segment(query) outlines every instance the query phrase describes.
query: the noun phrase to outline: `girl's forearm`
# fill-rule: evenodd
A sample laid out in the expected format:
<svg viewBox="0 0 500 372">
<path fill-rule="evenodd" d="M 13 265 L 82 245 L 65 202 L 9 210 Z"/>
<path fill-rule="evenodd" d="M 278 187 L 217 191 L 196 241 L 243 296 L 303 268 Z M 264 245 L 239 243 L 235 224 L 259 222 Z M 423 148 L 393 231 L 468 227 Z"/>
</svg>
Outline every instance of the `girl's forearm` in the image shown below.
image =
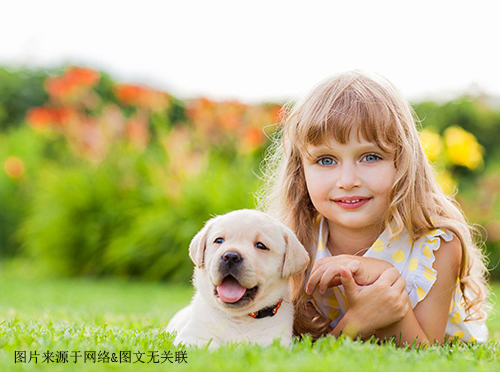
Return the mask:
<svg viewBox="0 0 500 372">
<path fill-rule="evenodd" d="M 337 338 L 340 334 L 344 334 L 349 337 L 354 338 L 358 337 L 362 339 L 367 339 L 373 335 L 381 340 L 395 337 L 398 345 L 402 346 L 406 344 L 412 345 L 415 341 L 417 345 L 427 346 L 431 344 L 424 331 L 421 327 L 412 309 L 410 309 L 405 317 L 400 321 L 382 329 L 376 331 L 354 314 L 348 311 L 338 324 L 330 333 Z"/>
<path fill-rule="evenodd" d="M 371 328 L 368 323 L 359 314 L 352 312 L 349 309 L 341 320 L 337 325 L 330 333 L 336 337 L 338 337 L 342 334 L 352 338 L 356 338 L 358 337 L 364 339 L 368 338 L 374 334 L 375 330 Z"/>
<path fill-rule="evenodd" d="M 417 344 L 415 345 L 427 346 L 431 345 L 429 339 L 420 325 L 412 309 L 410 309 L 407 314 L 402 320 L 387 327 L 379 330 L 374 335 L 381 340 L 395 337 L 396 342 L 399 346 Z"/>
</svg>

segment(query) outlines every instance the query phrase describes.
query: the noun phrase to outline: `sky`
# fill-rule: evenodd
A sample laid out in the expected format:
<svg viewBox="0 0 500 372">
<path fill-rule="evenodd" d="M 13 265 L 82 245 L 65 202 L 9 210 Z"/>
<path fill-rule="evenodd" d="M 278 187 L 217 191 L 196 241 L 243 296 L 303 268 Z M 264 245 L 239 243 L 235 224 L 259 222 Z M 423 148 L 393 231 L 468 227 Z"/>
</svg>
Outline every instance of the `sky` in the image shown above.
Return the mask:
<svg viewBox="0 0 500 372">
<path fill-rule="evenodd" d="M 67 64 L 86 66 L 104 71 L 120 82 L 146 85 L 166 91 L 183 99 L 203 96 L 218 100 L 236 99 L 246 102 L 283 101 L 299 97 L 325 78 L 339 72 L 354 69 L 374 71 L 388 78 L 411 100 L 456 96 L 472 90 L 500 97 L 499 0 L 454 1 L 442 0 L 399 1 L 386 0 L 334 1 L 255 0 L 251 1 L 221 0 L 157 0 L 127 1 L 101 0 L 71 1 L 50 0 L 38 1 L 17 0 L 3 3 L 0 25 L 0 65 L 49 67 Z"/>
</svg>

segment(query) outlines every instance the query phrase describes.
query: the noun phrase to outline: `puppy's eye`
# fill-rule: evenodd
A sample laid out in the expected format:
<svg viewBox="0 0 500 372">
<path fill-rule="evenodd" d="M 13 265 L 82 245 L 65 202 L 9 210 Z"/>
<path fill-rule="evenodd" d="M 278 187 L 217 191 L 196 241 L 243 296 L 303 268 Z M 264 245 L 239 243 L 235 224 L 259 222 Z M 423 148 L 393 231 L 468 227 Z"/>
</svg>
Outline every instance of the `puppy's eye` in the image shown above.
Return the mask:
<svg viewBox="0 0 500 372">
<path fill-rule="evenodd" d="M 220 244 L 224 243 L 224 239 L 219 237 L 220 238 L 216 238 L 214 242 L 216 244 Z"/>
<path fill-rule="evenodd" d="M 263 243 L 259 242 L 258 241 L 255 245 L 256 248 L 263 250 L 268 250 L 270 249 L 266 247 Z"/>
</svg>

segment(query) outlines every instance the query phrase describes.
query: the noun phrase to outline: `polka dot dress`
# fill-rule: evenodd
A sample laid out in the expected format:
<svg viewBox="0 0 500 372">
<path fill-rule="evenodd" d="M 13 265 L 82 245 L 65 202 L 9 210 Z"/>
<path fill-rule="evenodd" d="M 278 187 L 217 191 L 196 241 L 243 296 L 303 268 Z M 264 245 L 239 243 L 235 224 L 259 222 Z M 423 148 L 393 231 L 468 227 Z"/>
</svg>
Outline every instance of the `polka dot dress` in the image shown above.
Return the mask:
<svg viewBox="0 0 500 372">
<path fill-rule="evenodd" d="M 413 308 L 426 297 L 436 280 L 437 273 L 433 268 L 433 263 L 435 259 L 434 252 L 440 248 L 441 238 L 448 242 L 453 239 L 453 234 L 440 228 L 429 232 L 416 241 L 411 241 L 408 233 L 404 232 L 390 241 L 388 232 L 384 231 L 364 255 L 364 257 L 372 257 L 390 262 L 406 280 L 406 288 Z M 487 342 L 488 330 L 484 323 L 472 321 L 464 322 L 466 315 L 463 303 L 463 297 L 459 286 L 457 285 L 450 305 L 448 322 L 446 328 L 446 335 L 458 338 L 463 341 Z M 331 320 L 331 328 L 335 327 L 347 311 L 348 305 L 342 285 L 328 289 L 323 296 L 317 290 L 313 293 L 312 300 L 319 312 Z M 328 227 L 322 217 L 319 227 L 317 249 L 314 260 L 332 256 L 325 244 L 328 239 Z"/>
</svg>

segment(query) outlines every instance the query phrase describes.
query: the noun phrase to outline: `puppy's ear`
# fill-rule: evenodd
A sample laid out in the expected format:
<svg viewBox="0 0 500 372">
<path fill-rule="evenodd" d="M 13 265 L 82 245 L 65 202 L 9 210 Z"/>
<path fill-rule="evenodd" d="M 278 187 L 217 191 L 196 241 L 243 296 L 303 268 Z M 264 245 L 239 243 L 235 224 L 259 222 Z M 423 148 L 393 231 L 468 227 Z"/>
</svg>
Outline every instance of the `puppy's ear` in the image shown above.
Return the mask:
<svg viewBox="0 0 500 372">
<path fill-rule="evenodd" d="M 204 259 L 206 247 L 206 243 L 208 233 L 213 222 L 213 218 L 212 220 L 207 221 L 205 225 L 193 238 L 189 246 L 189 255 L 191 259 L 197 267 L 202 268 L 204 267 Z"/>
<path fill-rule="evenodd" d="M 291 230 L 287 228 L 284 232 L 284 237 L 286 244 L 286 248 L 283 265 L 282 272 L 282 277 L 287 278 L 305 270 L 310 260 L 309 255 L 305 248 L 299 241 L 296 236 Z"/>
</svg>

